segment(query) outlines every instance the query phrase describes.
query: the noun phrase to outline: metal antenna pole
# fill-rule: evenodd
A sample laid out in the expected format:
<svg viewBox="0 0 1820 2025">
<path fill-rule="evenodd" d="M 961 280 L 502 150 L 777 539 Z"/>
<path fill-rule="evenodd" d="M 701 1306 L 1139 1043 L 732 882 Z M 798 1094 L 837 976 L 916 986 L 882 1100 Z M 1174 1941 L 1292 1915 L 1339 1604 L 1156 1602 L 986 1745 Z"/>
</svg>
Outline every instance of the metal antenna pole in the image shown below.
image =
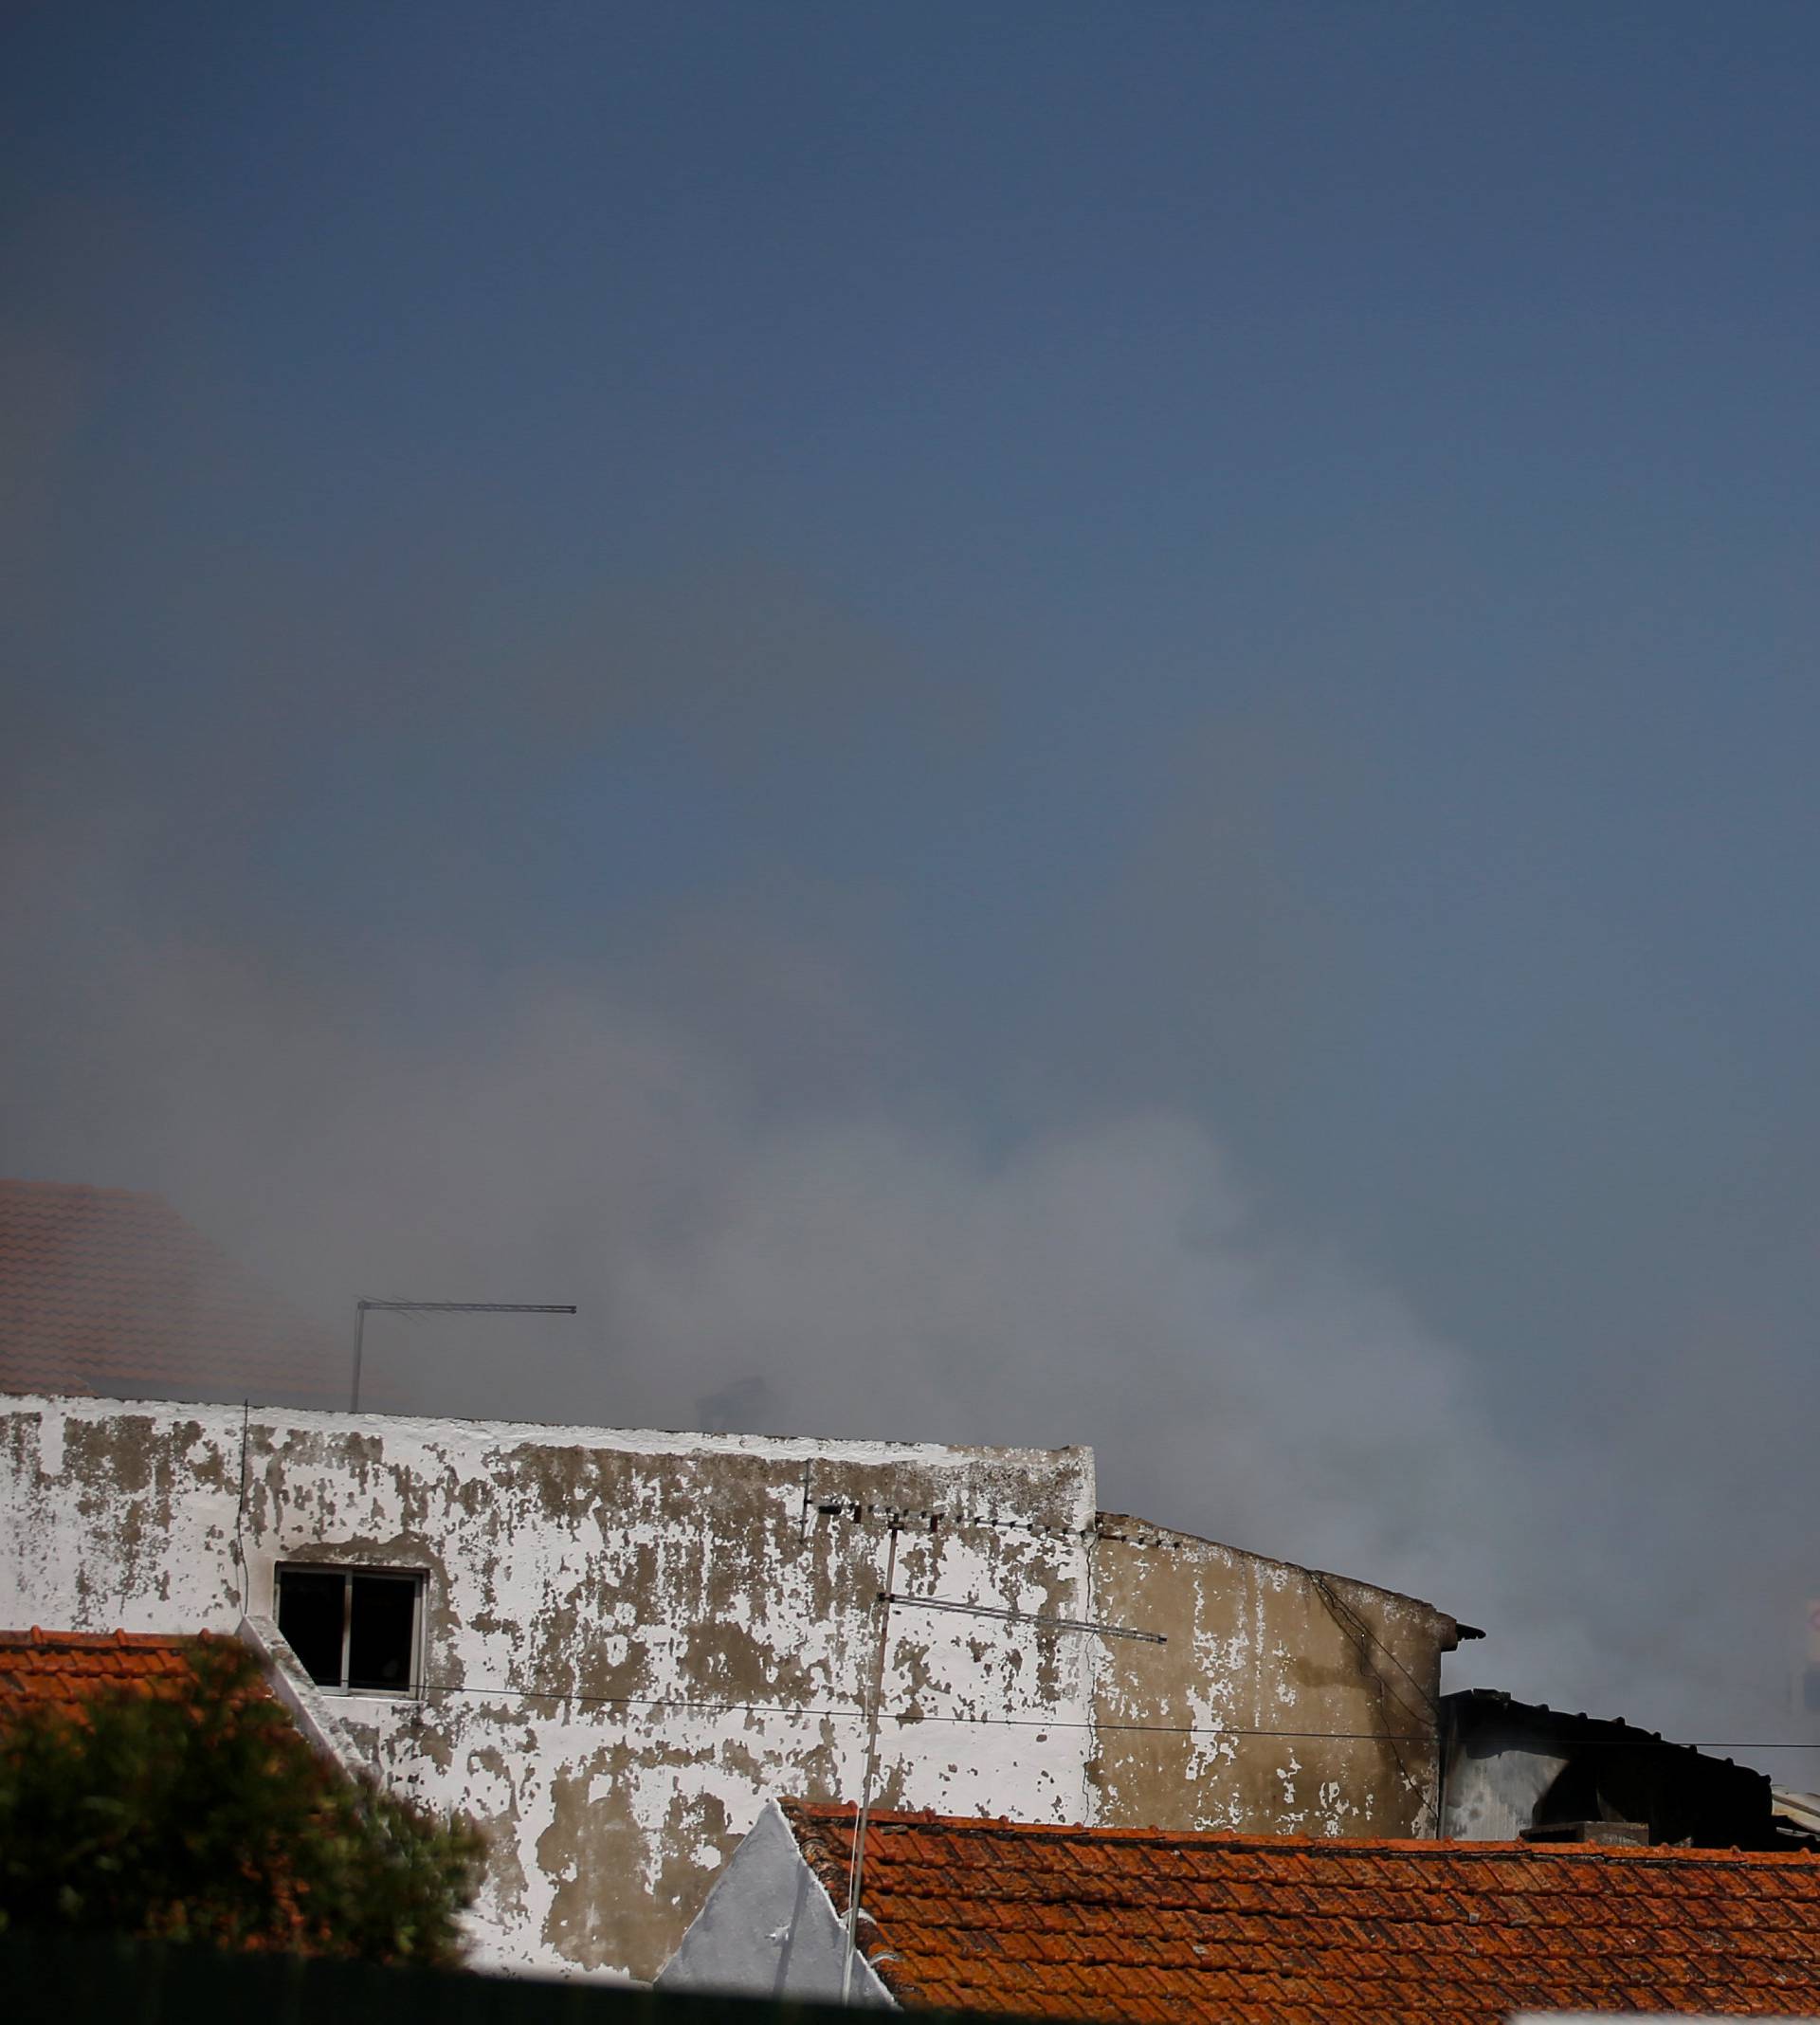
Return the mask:
<svg viewBox="0 0 1820 2025">
<path fill-rule="evenodd" d="M 439 1302 L 361 1298 L 356 1303 L 357 1323 L 353 1366 L 350 1413 L 358 1412 L 361 1378 L 364 1325 L 367 1313 L 372 1310 L 457 1313 L 529 1313 L 574 1315 L 578 1310 L 573 1304 Z"/>
<path fill-rule="evenodd" d="M 363 1299 L 356 1303 L 356 1334 L 354 1353 L 350 1413 L 358 1413 L 362 1367 L 364 1327 L 369 1303 Z"/>
<path fill-rule="evenodd" d="M 877 1764 L 880 1714 L 898 1545 L 899 1524 L 894 1519 L 890 1527 L 885 1582 L 874 1604 L 879 1614 L 879 1630 L 871 1691 L 869 1699 L 866 1754 L 849 1868 L 848 1897 L 846 1917 L 841 2004 L 849 2004 L 864 1868 L 864 1850 Z"/>
<path fill-rule="evenodd" d="M 864 1869 L 864 1848 L 875 1775 L 889 1611 L 894 1604 L 984 1617 L 1055 1633 L 1081 1633 L 1108 1638 L 1126 1638 L 1162 1646 L 1168 1643 L 1166 1635 L 1133 1627 L 1034 1614 L 932 1597 L 896 1594 L 894 1588 L 898 1523 L 892 1522 L 884 1589 L 879 1594 L 880 1632 L 868 1714 L 867 1754 L 849 1868 L 841 2003 L 849 2004 Z"/>
</svg>

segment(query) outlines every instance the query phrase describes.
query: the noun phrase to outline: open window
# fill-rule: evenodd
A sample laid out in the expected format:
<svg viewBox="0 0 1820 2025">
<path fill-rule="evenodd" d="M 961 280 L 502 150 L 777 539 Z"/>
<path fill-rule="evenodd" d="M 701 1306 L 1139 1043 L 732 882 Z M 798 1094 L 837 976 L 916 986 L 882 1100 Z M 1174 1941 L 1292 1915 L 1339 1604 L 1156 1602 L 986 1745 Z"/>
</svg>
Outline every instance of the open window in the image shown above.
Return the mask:
<svg viewBox="0 0 1820 2025">
<path fill-rule="evenodd" d="M 410 1696 L 420 1691 L 424 1579 L 422 1574 L 314 1565 L 282 1565 L 277 1572 L 276 1619 L 281 1633 L 315 1683 L 325 1690 L 354 1695 Z"/>
</svg>

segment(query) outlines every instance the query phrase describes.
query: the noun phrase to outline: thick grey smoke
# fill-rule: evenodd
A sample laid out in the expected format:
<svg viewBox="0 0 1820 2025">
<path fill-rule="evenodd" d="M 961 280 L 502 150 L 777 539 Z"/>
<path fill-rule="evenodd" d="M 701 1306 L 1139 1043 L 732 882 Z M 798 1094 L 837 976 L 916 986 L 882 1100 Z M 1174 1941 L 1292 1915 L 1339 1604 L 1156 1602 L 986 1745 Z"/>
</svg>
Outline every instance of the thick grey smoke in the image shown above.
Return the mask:
<svg viewBox="0 0 1820 2025">
<path fill-rule="evenodd" d="M 1263 1226 L 1207 1129 L 1182 1112 L 1133 1110 L 990 1139 L 928 1087 L 801 1089 L 780 1101 L 771 1064 L 787 1013 L 836 1035 L 866 1023 L 837 965 L 728 930 L 724 962 L 693 966 L 718 1001 L 737 976 L 753 1021 L 743 1048 L 724 1012 L 689 1019 L 683 994 L 654 1013 L 648 976 L 524 963 L 490 979 L 421 951 L 402 967 L 426 1012 L 413 1021 L 398 952 L 298 976 L 258 937 L 242 951 L 148 917 L 117 830 L 69 814 L 14 831 L 4 891 L 10 1170 L 155 1188 L 326 1322 L 345 1327 L 355 1295 L 577 1301 L 576 1322 L 373 1322 L 369 1366 L 423 1411 L 1096 1448 L 1107 1504 L 1427 1596 L 1494 1633 L 1462 1657 L 1468 1677 L 1697 1731 L 1789 1724 L 1774 1668 L 1742 1679 L 1734 1655 L 1762 1624 L 1763 1590 L 1724 1579 L 1738 1531 L 1691 1522 L 1656 1466 L 1686 1449 L 1684 1407 L 1643 1409 L 1622 1451 L 1500 1436 L 1456 1354 L 1346 1266 Z"/>
<path fill-rule="evenodd" d="M 1108 1505 L 1424 1595 L 1493 1633 L 1456 1674 L 1708 1738 L 1791 1734 L 1784 1631 L 1811 1578 L 1806 1378 L 1758 1315 L 1679 1301 L 1689 1263 L 1658 1260 L 1674 1334 L 1618 1350 L 1605 1393 L 1562 1392 L 1563 1345 L 1444 1341 L 1378 1280 L 1283 1220 L 1280 1198 L 1234 1167 L 1200 1062 L 1212 1033 L 1228 1103 L 1276 1104 L 1328 1050 L 1345 983 L 1319 913 L 1273 850 L 1272 783 L 1306 775 L 1307 741 L 1264 718 L 1219 724 L 1159 800 L 1153 832 L 1096 859 L 1084 891 L 1048 860 L 1011 872 L 971 933 L 1049 908 L 1051 936 L 954 962 L 839 865 L 843 777 L 856 751 L 946 780 L 968 766 L 1015 778 L 1028 755 L 968 671 L 937 683 L 914 655 L 767 558 L 602 572 L 586 611 L 492 568 L 487 502 L 393 532 L 374 552 L 313 554 L 279 527 L 224 559 L 167 517 L 167 463 L 94 489 L 83 541 L 58 539 L 60 487 L 106 392 L 91 304 L 60 302 L 45 256 L 38 320 L 0 329 L 7 376 L 7 722 L 0 742 L 0 996 L 6 1172 L 154 1189 L 330 1326 L 347 1327 L 355 1296 L 577 1301 L 575 1323 L 374 1321 L 369 1366 L 422 1410 L 1022 1444 L 1091 1443 Z M 574 834 L 577 755 L 655 798 L 682 750 L 699 805 L 598 837 Z M 1478 1286 L 1503 1241 L 1497 1172 L 1468 1154 L 1439 1279 Z M 230 472 L 257 458 L 196 390 L 173 410 L 172 451 Z M 822 877 L 803 851 L 724 869 L 804 794 L 822 797 Z M 614 855 L 646 845 L 676 855 L 724 816 L 731 835 L 691 873 Z M 1000 1019 L 981 1011 L 1013 959 L 1049 966 Z M 1331 1149 L 1354 1194 L 1370 1190 L 1371 1133 Z M 119 264 L 79 218 L 43 240 Z M 1794 1184 L 1780 1211 L 1790 1256 L 1808 1237 Z M 964 879 L 993 871 L 991 836 L 956 854 Z M 134 268 L 154 325 L 169 274 Z M 99 596 L 85 557 L 98 546 L 122 560 Z M 1019 1050 L 1015 1022 L 1046 1019 L 1044 1048 Z"/>
</svg>

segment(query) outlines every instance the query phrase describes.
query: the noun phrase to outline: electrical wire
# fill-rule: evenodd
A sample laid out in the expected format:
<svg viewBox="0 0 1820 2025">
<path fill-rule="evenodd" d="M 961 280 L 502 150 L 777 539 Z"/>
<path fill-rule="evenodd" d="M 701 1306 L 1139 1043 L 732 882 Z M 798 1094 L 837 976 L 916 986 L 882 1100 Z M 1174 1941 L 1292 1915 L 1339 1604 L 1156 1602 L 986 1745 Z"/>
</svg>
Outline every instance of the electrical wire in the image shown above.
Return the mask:
<svg viewBox="0 0 1820 2025">
<path fill-rule="evenodd" d="M 1433 1732 L 1389 1734 L 1380 1730 L 1345 1731 L 1220 1725 L 1184 1725 L 1088 1722 L 1067 1719 L 996 1717 L 943 1712 L 881 1712 L 880 1720 L 912 1727 L 926 1723 L 1120 1734 L 1320 1742 L 1434 1743 Z M 426 1682 L 425 1694 L 462 1694 L 506 1700 L 542 1700 L 576 1706 L 731 1714 L 760 1714 L 792 1721 L 810 1720 L 864 1721 L 866 1713 L 861 1706 L 794 1708 L 774 1703 L 723 1702 L 647 1696 L 599 1696 L 556 1689 L 525 1689 L 485 1685 Z M 1658 1738 L 1601 1741 L 1598 1749 L 1657 1749 L 1677 1751 L 1820 1750 L 1820 1739 L 1684 1743 Z"/>
<path fill-rule="evenodd" d="M 1336 1625 L 1356 1649 L 1364 1671 L 1374 1688 L 1380 1714 L 1386 1714 L 1385 1701 L 1392 1702 L 1405 1717 L 1422 1724 L 1424 1715 L 1410 1706 L 1374 1660 L 1374 1650 L 1385 1651 L 1415 1688 L 1429 1715 L 1439 1718 L 1438 1704 L 1377 1637 L 1370 1625 L 1336 1595 L 1324 1574 L 1310 1570 L 1310 1580 Z M 1429 1796 L 1410 1773 L 1396 1738 L 1387 1726 L 1381 1734 L 1407 1791 L 1420 1795 L 1424 1811 L 1433 1818 L 1438 1833 L 1443 1823 L 1440 1795 Z"/>
<path fill-rule="evenodd" d="M 1162 1537 L 1115 1531 L 1098 1519 L 1082 1528 L 997 1517 L 958 1517 L 943 1509 L 903 1509 L 845 1498 L 810 1504 L 810 1462 L 805 1463 L 800 1530 L 806 1544 L 810 1514 L 862 1523 L 870 1521 L 907 1530 L 909 1522 L 921 1521 L 931 1534 L 975 1531 L 1017 1534 L 1056 1541 L 1116 1542 L 1154 1552 L 1190 1552 L 1208 1543 L 1192 1536 Z M 1392 1745 L 1437 1743 L 1431 1730 L 1402 1734 L 1381 1729 L 1345 1731 L 1219 1725 L 1181 1725 L 987 1716 L 919 1711 L 879 1711 L 879 1720 L 908 1727 L 923 1723 L 1125 1735 L 1258 1741 L 1373 1742 Z M 528 1689 L 448 1682 L 425 1682 L 424 1695 L 469 1695 L 495 1699 L 559 1703 L 573 1706 L 760 1715 L 791 1721 L 864 1721 L 862 1707 L 789 1707 L 774 1703 L 703 1701 L 690 1698 L 590 1695 L 563 1689 Z M 1431 1711 L 1436 1706 L 1397 1655 L 1336 1592 L 1335 1581 L 1353 1581 L 1304 1569 L 1342 1632 L 1357 1646 L 1377 1686 L 1408 1716 L 1422 1719 L 1372 1666 L 1372 1648 L 1388 1657 Z M 1647 1737 L 1601 1741 L 1597 1748 L 1720 1752 L 1820 1751 L 1820 1740 L 1761 1740 L 1684 1742 Z M 410 1309 L 431 1304 L 364 1302 L 363 1307 Z M 933 1599 L 904 1597 L 892 1600 L 949 1607 Z M 972 1606 L 972 1615 L 1016 1616 Z M 453 1309 L 467 1304 L 434 1304 Z"/>
<path fill-rule="evenodd" d="M 248 1589 L 248 1569 L 244 1540 L 244 1527 L 247 1496 L 247 1477 L 250 1402 L 248 1397 L 243 1399 L 243 1421 L 241 1432 L 239 1484 L 234 1530 L 234 1554 L 239 1582 L 241 1613 L 244 1618 L 247 1614 Z"/>
<path fill-rule="evenodd" d="M 1429 1715 L 1436 1713 L 1437 1701 L 1364 1618 L 1338 1595 L 1329 1577 L 1319 1571 L 1309 1570 L 1310 1580 L 1344 1633 L 1353 1639 L 1367 1666 L 1372 1667 L 1372 1651 L 1382 1653 L 1411 1687 Z M 1387 1684 L 1382 1684 L 1401 1708 L 1419 1721 L 1423 1719 Z"/>
</svg>

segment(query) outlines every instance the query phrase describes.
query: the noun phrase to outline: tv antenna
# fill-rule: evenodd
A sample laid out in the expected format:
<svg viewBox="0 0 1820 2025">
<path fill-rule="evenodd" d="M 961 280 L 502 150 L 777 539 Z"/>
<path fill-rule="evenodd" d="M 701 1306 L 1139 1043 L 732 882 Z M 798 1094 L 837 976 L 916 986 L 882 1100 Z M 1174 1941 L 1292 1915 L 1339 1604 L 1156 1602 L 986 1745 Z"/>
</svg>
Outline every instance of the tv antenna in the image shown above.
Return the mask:
<svg viewBox="0 0 1820 2025">
<path fill-rule="evenodd" d="M 359 1412 L 365 1319 L 370 1310 L 448 1313 L 525 1313 L 575 1315 L 577 1308 L 573 1304 L 505 1303 L 474 1303 L 361 1299 L 356 1302 L 357 1320 L 353 1359 L 350 1413 Z"/>
<path fill-rule="evenodd" d="M 867 1731 L 866 1756 L 850 1857 L 841 1994 L 841 2004 L 849 2005 L 863 1877 L 864 1843 L 877 1768 L 879 1729 L 890 1613 L 895 1606 L 977 1616 L 1054 1633 L 1083 1633 L 1107 1638 L 1125 1638 L 1160 1646 L 1167 1644 L 1166 1635 L 1139 1629 L 1093 1621 L 1025 1613 L 1004 1608 L 894 1592 L 900 1521 L 891 1521 L 884 1584 L 874 1601 L 880 1621 L 871 1688 L 866 1706 Z"/>
</svg>

